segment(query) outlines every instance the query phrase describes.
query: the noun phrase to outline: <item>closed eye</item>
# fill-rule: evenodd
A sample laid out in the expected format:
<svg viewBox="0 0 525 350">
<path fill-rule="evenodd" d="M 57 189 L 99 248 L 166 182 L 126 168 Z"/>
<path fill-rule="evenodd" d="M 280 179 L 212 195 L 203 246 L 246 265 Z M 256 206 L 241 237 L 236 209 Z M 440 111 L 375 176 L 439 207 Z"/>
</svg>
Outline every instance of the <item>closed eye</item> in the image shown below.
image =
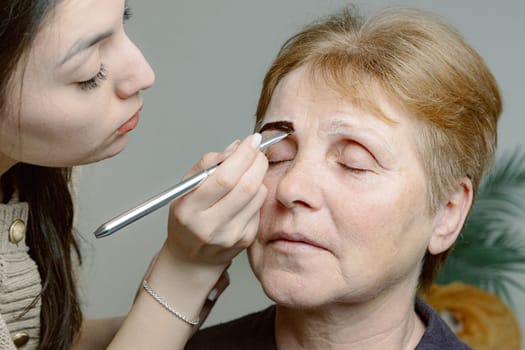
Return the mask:
<svg viewBox="0 0 525 350">
<path fill-rule="evenodd" d="M 83 90 L 85 91 L 94 89 L 98 87 L 99 87 L 100 83 L 106 79 L 107 77 L 107 70 L 106 66 L 102 63 L 101 64 L 99 70 L 96 75 L 89 79 L 85 81 L 78 82 L 78 86 Z"/>
<path fill-rule="evenodd" d="M 338 146 L 338 151 L 337 162 L 343 169 L 348 170 L 354 173 L 363 173 L 375 168 L 376 164 L 374 157 L 363 147 L 359 144 L 355 142 L 351 141 L 347 141 Z"/>
<path fill-rule="evenodd" d="M 265 152 L 267 158 L 270 165 L 274 165 L 285 162 L 293 160 L 295 158 L 296 150 L 295 145 L 291 141 L 287 140 L 282 141 L 269 147 Z"/>
<path fill-rule="evenodd" d="M 369 171 L 369 169 L 360 168 L 347 165 L 343 163 L 338 163 L 342 168 L 351 172 L 359 174 L 362 173 Z"/>
</svg>

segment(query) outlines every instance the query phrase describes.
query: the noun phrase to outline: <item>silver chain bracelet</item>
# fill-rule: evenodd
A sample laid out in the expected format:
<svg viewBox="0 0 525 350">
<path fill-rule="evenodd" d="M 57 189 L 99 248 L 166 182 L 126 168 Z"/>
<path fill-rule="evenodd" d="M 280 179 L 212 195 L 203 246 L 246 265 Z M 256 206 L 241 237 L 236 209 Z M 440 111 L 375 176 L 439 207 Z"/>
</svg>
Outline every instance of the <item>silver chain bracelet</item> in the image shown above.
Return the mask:
<svg viewBox="0 0 525 350">
<path fill-rule="evenodd" d="M 145 290 L 159 303 L 170 312 L 185 322 L 193 326 L 198 325 L 199 323 L 199 317 L 195 320 L 191 320 L 185 315 L 175 309 L 155 291 L 154 291 L 145 279 L 144 278 L 142 285 Z"/>
</svg>

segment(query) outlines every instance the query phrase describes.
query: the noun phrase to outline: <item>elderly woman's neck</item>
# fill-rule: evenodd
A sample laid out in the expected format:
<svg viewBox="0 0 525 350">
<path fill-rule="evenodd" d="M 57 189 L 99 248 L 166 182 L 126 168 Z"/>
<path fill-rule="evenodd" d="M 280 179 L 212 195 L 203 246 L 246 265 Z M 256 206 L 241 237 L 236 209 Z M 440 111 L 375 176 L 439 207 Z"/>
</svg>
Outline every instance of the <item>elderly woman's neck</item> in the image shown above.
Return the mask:
<svg viewBox="0 0 525 350">
<path fill-rule="evenodd" d="M 278 306 L 276 320 L 276 340 L 278 349 L 310 349 L 336 350 L 341 349 L 349 350 L 400 349 L 415 349 L 424 332 L 425 326 L 416 314 L 414 306 L 414 299 L 406 296 L 402 299 L 396 298 L 385 298 L 381 300 L 374 300 L 365 304 L 353 305 L 336 304 L 313 310 L 304 310 L 292 309 Z"/>
</svg>

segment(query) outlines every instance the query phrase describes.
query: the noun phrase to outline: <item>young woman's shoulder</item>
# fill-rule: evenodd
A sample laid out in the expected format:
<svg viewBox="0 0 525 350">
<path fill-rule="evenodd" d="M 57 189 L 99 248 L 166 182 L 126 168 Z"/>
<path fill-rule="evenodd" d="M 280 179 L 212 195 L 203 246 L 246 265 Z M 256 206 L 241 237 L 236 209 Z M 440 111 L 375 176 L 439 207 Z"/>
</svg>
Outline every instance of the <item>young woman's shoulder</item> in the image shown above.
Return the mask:
<svg viewBox="0 0 525 350">
<path fill-rule="evenodd" d="M 17 198 L 13 198 L 8 204 L 0 204 L 0 349 L 14 349 L 14 343 L 30 347 L 37 345 L 39 337 L 41 299 L 39 298 L 41 291 L 41 281 L 37 266 L 28 253 L 29 248 L 26 244 L 26 225 L 28 218 L 28 204 L 24 202 L 18 202 Z"/>
</svg>

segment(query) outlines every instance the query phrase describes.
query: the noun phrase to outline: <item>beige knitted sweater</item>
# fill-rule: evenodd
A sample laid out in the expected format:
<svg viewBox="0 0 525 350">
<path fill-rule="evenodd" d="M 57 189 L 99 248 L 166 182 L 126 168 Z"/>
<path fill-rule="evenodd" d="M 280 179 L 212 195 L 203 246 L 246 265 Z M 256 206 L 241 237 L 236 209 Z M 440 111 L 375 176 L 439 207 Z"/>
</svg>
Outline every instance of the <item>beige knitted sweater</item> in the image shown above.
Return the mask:
<svg viewBox="0 0 525 350">
<path fill-rule="evenodd" d="M 25 238 L 16 244 L 9 242 L 9 228 L 15 219 L 20 219 L 27 224 L 28 210 L 28 203 L 20 203 L 15 199 L 6 204 L 0 204 L 0 350 L 36 349 L 38 345 L 40 325 L 40 311 L 41 305 L 40 298 L 35 302 L 27 312 L 26 308 L 32 304 L 39 295 L 41 290 L 41 282 L 37 267 L 35 263 L 28 254 L 28 248 L 25 242 Z M 26 344 L 17 348 L 14 344 L 12 339 L 21 335 L 30 337 Z"/>
</svg>

